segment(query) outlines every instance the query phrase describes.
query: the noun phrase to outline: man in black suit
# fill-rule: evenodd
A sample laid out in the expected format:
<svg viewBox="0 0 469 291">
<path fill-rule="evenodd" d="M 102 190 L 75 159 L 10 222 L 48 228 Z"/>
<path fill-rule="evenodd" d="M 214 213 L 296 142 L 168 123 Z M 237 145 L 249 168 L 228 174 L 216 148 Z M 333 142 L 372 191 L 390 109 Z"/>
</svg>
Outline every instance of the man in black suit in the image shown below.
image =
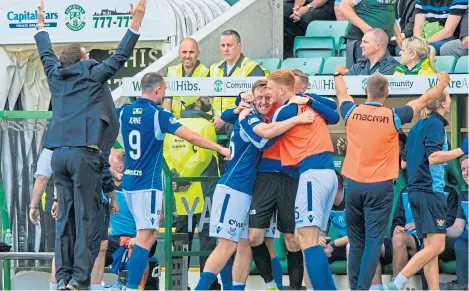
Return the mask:
<svg viewBox="0 0 469 291">
<path fill-rule="evenodd" d="M 117 137 L 119 128 L 113 100 L 107 82 L 125 63 L 131 55 L 139 37 L 138 30 L 145 13 L 146 0 L 140 0 L 135 8 L 131 5 L 132 21 L 129 28 L 114 54 L 101 64 L 91 59 L 83 46 L 77 43 L 72 43 L 64 48 L 58 59 L 52 49 L 48 33 L 44 29 L 43 0 L 39 0 L 37 33 L 35 38 L 41 60 L 47 77 L 51 95 L 53 114 L 44 142 L 44 147 L 54 151 L 51 162 L 58 195 L 59 211 L 57 221 L 55 252 L 57 270 L 56 275 L 59 289 L 88 289 L 92 267 L 99 251 L 100 241 L 98 222 L 101 218 L 100 213 L 102 165 L 99 154 L 100 150 L 107 152 L 111 149 Z M 116 212 L 115 208 L 110 211 Z"/>
</svg>

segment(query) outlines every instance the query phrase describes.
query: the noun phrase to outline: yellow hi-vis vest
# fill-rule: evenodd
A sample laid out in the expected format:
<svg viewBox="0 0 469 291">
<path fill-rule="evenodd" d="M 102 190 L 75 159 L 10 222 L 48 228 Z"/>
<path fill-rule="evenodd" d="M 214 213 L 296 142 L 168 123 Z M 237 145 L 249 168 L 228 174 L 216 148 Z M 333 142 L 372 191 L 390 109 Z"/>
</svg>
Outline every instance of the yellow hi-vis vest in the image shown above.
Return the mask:
<svg viewBox="0 0 469 291">
<path fill-rule="evenodd" d="M 165 136 L 163 154 L 170 170 L 176 170 L 180 177 L 200 177 L 209 165 L 213 157 L 217 158 L 217 152 L 197 147 L 182 139 L 174 135 L 169 134 Z M 182 201 L 182 197 L 185 197 L 189 209 L 192 209 L 195 199 L 199 197 L 199 201 L 195 209 L 194 214 L 202 213 L 204 204 L 204 196 L 202 190 L 201 182 L 192 182 L 187 191 L 181 192 L 175 192 L 176 213 L 179 215 L 187 215 L 187 211 Z M 180 123 L 193 131 L 198 133 L 210 141 L 216 142 L 216 133 L 214 125 L 209 121 L 203 118 L 180 118 Z"/>
<path fill-rule="evenodd" d="M 199 60 L 197 63 L 191 74 L 186 77 L 207 77 L 210 72 L 208 68 L 203 65 Z M 177 65 L 168 67 L 167 77 L 185 77 L 184 70 L 182 64 Z M 185 97 L 175 96 L 172 99 L 172 106 L 171 110 L 174 115 L 178 118 L 180 117 L 180 113 L 182 106 L 181 99 L 182 97 L 182 102 Z M 199 97 L 193 96 L 197 98 Z"/>
<path fill-rule="evenodd" d="M 241 57 L 244 57 L 241 63 L 241 67 L 235 66 L 229 76 L 230 77 L 248 77 L 251 72 L 258 66 L 263 70 L 266 77 L 269 76 L 269 72 L 257 63 L 244 56 Z M 212 100 L 212 105 L 214 116 L 221 116 L 222 111 L 235 106 L 235 98 L 229 97 L 214 97 Z M 210 77 L 224 77 L 224 67 L 225 59 L 219 62 L 214 64 L 210 67 Z"/>
</svg>

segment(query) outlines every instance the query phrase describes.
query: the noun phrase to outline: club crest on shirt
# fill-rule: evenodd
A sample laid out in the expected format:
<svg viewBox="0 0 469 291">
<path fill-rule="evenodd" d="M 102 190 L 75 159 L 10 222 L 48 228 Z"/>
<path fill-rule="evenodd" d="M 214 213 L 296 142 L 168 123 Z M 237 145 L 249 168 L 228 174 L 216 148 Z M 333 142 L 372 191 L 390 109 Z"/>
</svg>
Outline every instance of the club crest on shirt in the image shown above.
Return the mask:
<svg viewBox="0 0 469 291">
<path fill-rule="evenodd" d="M 132 113 L 135 114 L 142 114 L 143 112 L 143 108 L 134 108 Z"/>
<path fill-rule="evenodd" d="M 445 226 L 445 220 L 443 219 L 436 219 L 436 224 L 438 229 L 443 229 Z"/>
</svg>

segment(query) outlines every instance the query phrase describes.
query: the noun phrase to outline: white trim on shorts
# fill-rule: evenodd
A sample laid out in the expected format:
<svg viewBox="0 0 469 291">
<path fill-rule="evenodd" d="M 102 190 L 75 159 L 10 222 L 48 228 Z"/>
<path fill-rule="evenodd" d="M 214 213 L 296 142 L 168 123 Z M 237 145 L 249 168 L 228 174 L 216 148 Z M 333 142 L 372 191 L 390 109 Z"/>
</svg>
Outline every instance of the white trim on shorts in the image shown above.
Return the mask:
<svg viewBox="0 0 469 291">
<path fill-rule="evenodd" d="M 129 191 L 123 191 L 124 196 L 129 209 L 133 216 L 135 221 L 136 226 L 136 230 L 151 229 L 159 230 L 159 226 L 162 203 L 162 190 L 151 190 Z"/>
<path fill-rule="evenodd" d="M 247 239 L 248 233 L 248 222 L 249 212 L 252 196 L 236 190 L 222 184 L 218 184 L 215 189 L 212 202 L 210 216 L 210 236 L 230 240 L 238 243 L 240 239 Z"/>
<path fill-rule="evenodd" d="M 334 170 L 330 169 L 311 169 L 304 172 L 300 175 L 298 189 L 295 201 L 295 227 L 298 228 L 313 226 L 317 226 L 323 231 L 327 231 L 327 227 L 331 210 L 336 194 L 338 186 L 337 176 Z"/>
</svg>

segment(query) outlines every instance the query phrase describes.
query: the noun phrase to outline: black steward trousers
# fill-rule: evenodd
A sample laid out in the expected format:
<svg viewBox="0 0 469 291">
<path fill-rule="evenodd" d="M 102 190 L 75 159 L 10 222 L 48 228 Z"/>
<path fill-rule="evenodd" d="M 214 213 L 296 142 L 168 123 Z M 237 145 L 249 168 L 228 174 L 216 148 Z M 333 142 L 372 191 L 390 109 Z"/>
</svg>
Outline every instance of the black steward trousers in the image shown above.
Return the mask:
<svg viewBox="0 0 469 291">
<path fill-rule="evenodd" d="M 61 148 L 54 150 L 51 163 L 56 185 L 59 206 L 56 231 L 55 253 L 56 267 L 56 281 L 64 280 L 68 282 L 71 278 L 75 280 L 82 286 L 89 286 L 92 268 L 100 248 L 100 236 L 97 222 L 101 219 L 100 215 L 102 168 L 99 153 L 80 148 Z"/>
</svg>

